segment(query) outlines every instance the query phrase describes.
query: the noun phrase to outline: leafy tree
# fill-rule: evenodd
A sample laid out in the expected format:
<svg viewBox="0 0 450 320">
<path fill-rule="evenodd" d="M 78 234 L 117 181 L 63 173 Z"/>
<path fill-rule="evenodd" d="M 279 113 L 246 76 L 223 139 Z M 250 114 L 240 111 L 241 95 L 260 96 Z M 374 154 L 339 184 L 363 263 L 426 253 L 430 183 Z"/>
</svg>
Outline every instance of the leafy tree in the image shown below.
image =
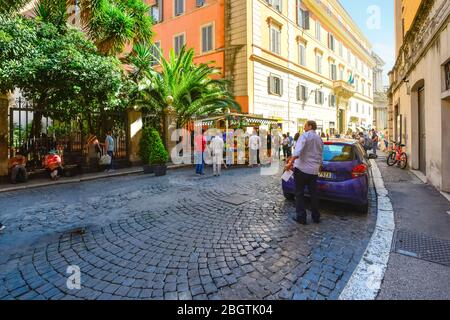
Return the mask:
<svg viewBox="0 0 450 320">
<path fill-rule="evenodd" d="M 101 112 L 108 110 L 123 108 L 124 104 L 121 98 L 125 95 L 123 91 L 125 87 L 124 74 L 120 61 L 114 57 L 106 57 L 98 53 L 94 44 L 88 40 L 83 32 L 73 28 L 69 28 L 62 34 L 53 24 L 30 20 L 17 16 L 12 18 L 0 18 L 0 90 L 4 91 L 16 87 L 21 88 L 23 95 L 28 99 L 34 102 L 37 112 L 33 120 L 33 135 L 38 136 L 41 130 L 40 123 L 41 116 L 50 116 L 54 119 L 62 120 L 73 119 L 77 114 L 95 111 Z"/>
<path fill-rule="evenodd" d="M 19 68 L 24 58 L 32 56 L 36 53 L 36 47 L 37 37 L 35 25 L 32 21 L 18 18 L 10 18 L 0 14 L 0 92 L 5 92 L 13 89 L 16 84 L 14 75 L 16 70 Z"/>
<path fill-rule="evenodd" d="M 227 108 L 236 110 L 240 110 L 240 106 L 234 99 L 227 87 L 228 83 L 225 79 L 216 78 L 219 74 L 219 70 L 215 69 L 207 64 L 195 64 L 193 60 L 194 56 L 194 50 L 182 48 L 181 52 L 177 57 L 172 50 L 168 61 L 160 52 L 159 57 L 160 71 L 150 68 L 145 72 L 145 76 L 139 83 L 138 91 L 139 95 L 136 103 L 143 109 L 161 118 L 163 110 L 168 106 L 168 98 L 172 97 L 173 101 L 172 105 L 176 112 L 177 116 L 177 126 L 182 127 L 193 118 L 215 113 L 222 112 Z M 140 69 L 136 65 L 134 69 Z"/>
</svg>

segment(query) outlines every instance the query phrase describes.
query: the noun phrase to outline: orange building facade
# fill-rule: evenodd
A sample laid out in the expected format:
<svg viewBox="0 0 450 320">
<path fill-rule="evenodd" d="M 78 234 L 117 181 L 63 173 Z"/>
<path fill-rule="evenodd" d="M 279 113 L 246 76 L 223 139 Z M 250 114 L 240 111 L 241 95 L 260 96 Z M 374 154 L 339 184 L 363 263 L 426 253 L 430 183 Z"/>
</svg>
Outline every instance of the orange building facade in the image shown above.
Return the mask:
<svg viewBox="0 0 450 320">
<path fill-rule="evenodd" d="M 151 8 L 151 12 L 155 20 L 155 24 L 153 28 L 155 35 L 153 39 L 154 43 L 161 48 L 165 57 L 168 57 L 170 50 L 178 48 L 176 42 L 185 44 L 187 48 L 193 48 L 195 51 L 195 62 L 199 63 L 214 62 L 214 66 L 218 67 L 224 74 L 224 48 L 225 44 L 224 31 L 224 0 L 206 0 L 202 1 L 194 0 L 166 1 L 148 0 L 146 2 Z M 182 4 L 176 9 L 176 3 Z"/>
<path fill-rule="evenodd" d="M 199 63 L 210 63 L 219 69 L 222 77 L 226 77 L 226 29 L 226 0 L 145 0 L 146 4 L 150 6 L 150 11 L 155 23 L 153 27 L 154 35 L 153 42 L 161 48 L 164 55 L 167 58 L 171 50 L 177 51 L 183 44 L 188 48 L 193 48 L 195 52 L 194 62 Z M 236 95 L 235 99 L 241 106 L 243 112 L 248 112 L 248 96 L 242 96 Z"/>
</svg>

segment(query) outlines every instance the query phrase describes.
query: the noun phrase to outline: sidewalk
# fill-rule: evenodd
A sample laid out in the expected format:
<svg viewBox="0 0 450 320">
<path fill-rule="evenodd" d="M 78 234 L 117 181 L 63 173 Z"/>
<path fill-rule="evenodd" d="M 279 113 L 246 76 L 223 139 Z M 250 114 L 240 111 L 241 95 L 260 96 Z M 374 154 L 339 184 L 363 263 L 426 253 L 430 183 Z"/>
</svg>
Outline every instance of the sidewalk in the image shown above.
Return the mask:
<svg viewBox="0 0 450 320">
<path fill-rule="evenodd" d="M 137 167 L 132 167 L 120 169 L 115 170 L 111 172 L 101 172 L 81 174 L 73 177 L 63 177 L 56 181 L 51 180 L 46 178 L 42 178 L 30 179 L 28 182 L 24 183 L 13 184 L 9 183 L 4 184 L 0 184 L 0 193 L 4 192 L 8 192 L 27 189 L 61 184 L 73 183 L 85 181 L 94 180 L 113 177 L 134 174 L 143 174 L 143 170 L 141 166 L 135 166 Z M 179 165 L 169 164 L 167 168 L 168 170 L 180 168 L 185 167 L 190 165 Z"/>
<path fill-rule="evenodd" d="M 450 202 L 433 187 L 425 184 L 410 171 L 387 166 L 385 156 L 380 156 L 377 162 L 394 209 L 395 231 L 388 265 L 378 298 L 383 300 L 414 299 L 450 299 Z"/>
</svg>

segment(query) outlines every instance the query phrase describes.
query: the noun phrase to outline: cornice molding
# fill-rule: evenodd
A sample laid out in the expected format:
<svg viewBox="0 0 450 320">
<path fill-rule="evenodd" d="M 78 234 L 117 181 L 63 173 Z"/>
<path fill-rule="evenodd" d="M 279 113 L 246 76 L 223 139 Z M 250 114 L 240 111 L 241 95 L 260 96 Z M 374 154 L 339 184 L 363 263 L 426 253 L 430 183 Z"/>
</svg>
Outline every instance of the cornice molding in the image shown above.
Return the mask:
<svg viewBox="0 0 450 320">
<path fill-rule="evenodd" d="M 390 73 L 395 79 L 391 84 L 390 91 L 396 91 L 402 83 L 404 79 L 408 77 L 411 72 L 436 39 L 442 30 L 448 23 L 450 19 L 450 1 L 443 1 L 439 7 L 435 7 L 436 0 L 422 1 L 415 18 L 412 24 L 412 28 L 406 33 L 403 45 L 400 47 L 395 65 Z M 433 11 L 436 14 L 432 15 Z"/>
</svg>

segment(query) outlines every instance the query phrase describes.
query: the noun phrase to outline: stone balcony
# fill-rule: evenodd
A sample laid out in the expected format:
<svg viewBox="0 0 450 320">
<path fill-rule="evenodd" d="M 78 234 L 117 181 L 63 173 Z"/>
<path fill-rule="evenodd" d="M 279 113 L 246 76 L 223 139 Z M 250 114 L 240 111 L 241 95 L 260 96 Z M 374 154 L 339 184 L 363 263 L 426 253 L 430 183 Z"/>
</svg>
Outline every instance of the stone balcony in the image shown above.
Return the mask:
<svg viewBox="0 0 450 320">
<path fill-rule="evenodd" d="M 338 80 L 333 82 L 333 89 L 334 91 L 337 96 L 342 98 L 347 99 L 351 98 L 355 93 L 355 87 L 347 82 L 342 80 Z"/>
</svg>

